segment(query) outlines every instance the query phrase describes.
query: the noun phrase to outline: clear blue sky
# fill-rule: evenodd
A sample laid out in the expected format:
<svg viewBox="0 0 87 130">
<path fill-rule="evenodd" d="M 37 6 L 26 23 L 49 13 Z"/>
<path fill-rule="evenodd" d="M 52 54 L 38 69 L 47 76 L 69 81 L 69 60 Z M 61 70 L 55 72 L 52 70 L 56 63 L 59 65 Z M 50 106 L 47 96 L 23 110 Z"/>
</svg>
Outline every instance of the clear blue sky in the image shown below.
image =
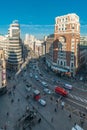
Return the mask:
<svg viewBox="0 0 87 130">
<path fill-rule="evenodd" d="M 55 17 L 58 16 L 64 15 L 70 13 L 76 13 L 80 18 L 81 30 L 81 34 L 87 34 L 87 1 L 85 0 L 13 0 L 15 1 L 9 0 L 2 0 L 4 1 L 0 1 L 0 33 L 5 34 L 6 34 L 9 26 L 9 24 L 11 24 L 13 20 L 18 20 L 21 26 L 21 32 L 22 36 L 26 33 L 32 34 L 36 36 L 37 37 L 41 37 L 49 34 L 54 33 L 54 31 Z"/>
</svg>

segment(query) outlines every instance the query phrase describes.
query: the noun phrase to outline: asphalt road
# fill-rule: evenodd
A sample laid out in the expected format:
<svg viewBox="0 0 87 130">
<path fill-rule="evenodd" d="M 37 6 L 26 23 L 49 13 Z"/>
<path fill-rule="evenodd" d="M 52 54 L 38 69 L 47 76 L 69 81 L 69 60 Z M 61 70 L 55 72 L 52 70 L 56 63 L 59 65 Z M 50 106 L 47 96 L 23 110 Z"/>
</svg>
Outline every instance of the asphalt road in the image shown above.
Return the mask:
<svg viewBox="0 0 87 130">
<path fill-rule="evenodd" d="M 32 126 L 32 130 L 45 130 L 43 129 L 52 130 L 71 130 L 71 129 L 75 122 L 79 124 L 80 126 L 80 117 L 78 112 L 79 107 L 72 102 L 73 101 L 68 101 L 67 99 L 59 100 L 59 102 L 60 103 L 56 104 L 56 100 L 59 98 L 60 99 L 60 95 L 53 94 L 51 95 L 44 94 L 42 84 L 41 86 L 41 81 L 46 81 L 49 85 L 49 86 L 53 91 L 53 86 L 51 77 L 55 78 L 53 74 L 52 76 L 48 74 L 43 70 L 42 71 L 40 70 L 43 74 L 43 77 L 40 76 L 36 70 L 37 69 L 32 69 L 33 67 L 31 69 L 28 67 L 26 71 L 24 71 L 20 72 L 16 78 L 17 79 L 13 78 L 16 76 L 13 74 L 10 81 L 9 79 L 8 82 L 8 92 L 11 91 L 11 95 L 8 94 L 8 93 L 0 97 L 0 114 L 1 118 L 0 123 L 0 127 L 7 127 L 7 130 L 17 130 L 17 128 L 15 127 L 18 122 L 18 120 L 26 111 L 26 106 L 30 106 L 28 107 L 32 110 L 34 106 L 36 112 L 38 113 L 37 116 L 41 117 L 42 120 L 40 124 L 36 123 L 35 126 Z M 33 99 L 33 91 L 34 89 L 38 89 L 40 92 L 41 96 L 45 101 L 46 99 L 47 104 L 45 107 L 41 106 L 38 102 Z M 28 82 L 32 84 L 32 88 L 30 92 L 26 91 L 25 87 L 26 85 L 26 81 L 27 81 Z M 87 126 L 87 124 L 86 119 L 83 126 L 84 130 L 86 130 Z M 64 109 L 62 110 L 61 106 L 61 102 L 64 101 L 65 103 Z M 39 77 L 40 81 L 36 81 L 35 77 L 35 73 Z M 29 75 L 30 71 L 33 75 L 33 76 L 31 79 Z M 72 118 L 70 120 L 68 117 L 70 113 L 72 116 Z M 31 97 L 27 100 L 26 101 L 26 96 L 28 95 Z M 13 91 L 13 86 L 16 85 L 16 89 L 14 90 Z M 13 98 L 14 102 L 12 104 L 11 102 Z M 22 126 L 18 129 L 22 130 Z M 7 113 L 8 111 L 9 115 L 7 117 Z M 44 67 L 40 68 L 42 69 Z M 24 80 L 27 79 L 26 80 L 25 82 Z M 71 95 L 73 93 L 72 91 Z M 52 96 L 52 101 L 51 99 Z M 55 110 L 56 107 L 56 112 Z M 83 97 L 84 99 L 84 96 Z M 74 100 L 75 102 L 75 99 Z"/>
</svg>

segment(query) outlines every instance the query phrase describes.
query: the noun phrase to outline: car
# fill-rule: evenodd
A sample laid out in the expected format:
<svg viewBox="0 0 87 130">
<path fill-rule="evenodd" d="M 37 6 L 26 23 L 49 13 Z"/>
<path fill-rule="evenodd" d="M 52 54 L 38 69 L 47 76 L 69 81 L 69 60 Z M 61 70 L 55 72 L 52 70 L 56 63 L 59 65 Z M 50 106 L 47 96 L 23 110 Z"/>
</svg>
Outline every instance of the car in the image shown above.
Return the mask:
<svg viewBox="0 0 87 130">
<path fill-rule="evenodd" d="M 59 94 L 65 97 L 68 95 L 68 91 L 67 91 L 63 88 L 59 86 L 56 86 L 54 92 L 55 90 L 55 93 Z"/>
<path fill-rule="evenodd" d="M 33 74 L 31 72 L 30 75 L 31 79 L 33 76 Z"/>
<path fill-rule="evenodd" d="M 74 127 L 72 127 L 72 130 L 85 130 L 77 124 L 76 123 Z"/>
<path fill-rule="evenodd" d="M 55 83 L 56 83 L 56 79 L 52 79 L 52 82 Z"/>
<path fill-rule="evenodd" d="M 43 91 L 48 94 L 51 94 L 52 92 L 50 89 L 46 88 L 45 87 Z"/>
<path fill-rule="evenodd" d="M 67 89 L 72 90 L 72 85 L 68 84 L 64 84 L 63 87 Z"/>
<path fill-rule="evenodd" d="M 38 101 L 40 98 L 40 91 L 38 90 L 34 90 L 33 93 L 34 95 L 33 96 L 34 100 Z"/>
<path fill-rule="evenodd" d="M 82 81 L 83 81 L 84 78 L 81 76 L 79 80 Z"/>
<path fill-rule="evenodd" d="M 46 105 L 46 101 L 40 98 L 38 101 L 42 106 L 45 106 Z"/>
<path fill-rule="evenodd" d="M 43 86 L 44 87 L 48 87 L 48 84 L 46 82 L 42 81 L 41 83 Z"/>
<path fill-rule="evenodd" d="M 39 79 L 37 75 L 35 75 L 35 78 L 38 82 Z"/>
</svg>

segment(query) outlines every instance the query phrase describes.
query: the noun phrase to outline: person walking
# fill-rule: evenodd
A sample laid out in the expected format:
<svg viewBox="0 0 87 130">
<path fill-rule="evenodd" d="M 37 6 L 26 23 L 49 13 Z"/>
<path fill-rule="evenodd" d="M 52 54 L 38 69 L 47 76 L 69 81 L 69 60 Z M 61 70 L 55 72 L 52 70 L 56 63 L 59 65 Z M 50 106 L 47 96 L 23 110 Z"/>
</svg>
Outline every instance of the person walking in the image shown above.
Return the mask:
<svg viewBox="0 0 87 130">
<path fill-rule="evenodd" d="M 65 105 L 64 101 L 62 101 L 61 104 L 62 110 L 63 110 Z"/>
<path fill-rule="evenodd" d="M 53 116 L 51 119 L 51 122 L 53 122 Z"/>
<path fill-rule="evenodd" d="M 70 113 L 68 117 L 69 117 L 70 120 L 72 117 Z"/>
<path fill-rule="evenodd" d="M 54 111 L 57 112 L 57 109 L 55 107 Z"/>
<path fill-rule="evenodd" d="M 7 116 L 9 116 L 9 112 L 7 112 Z"/>
<path fill-rule="evenodd" d="M 38 121 L 39 124 L 41 122 L 41 118 L 39 118 Z"/>
</svg>

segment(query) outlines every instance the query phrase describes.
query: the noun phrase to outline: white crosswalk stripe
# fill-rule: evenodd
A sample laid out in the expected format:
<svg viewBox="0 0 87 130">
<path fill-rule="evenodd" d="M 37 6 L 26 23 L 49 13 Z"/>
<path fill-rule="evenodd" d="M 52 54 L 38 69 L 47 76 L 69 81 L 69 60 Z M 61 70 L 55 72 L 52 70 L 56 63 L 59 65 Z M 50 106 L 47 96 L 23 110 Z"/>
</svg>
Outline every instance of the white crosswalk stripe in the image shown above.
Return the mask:
<svg viewBox="0 0 87 130">
<path fill-rule="evenodd" d="M 87 99 L 85 99 L 75 95 L 69 94 L 69 98 L 70 97 L 79 101 L 84 102 L 82 103 L 87 103 Z"/>
<path fill-rule="evenodd" d="M 68 95 L 72 98 L 73 98 L 73 95 L 71 94 Z"/>
<path fill-rule="evenodd" d="M 87 103 L 87 99 L 84 99 L 84 102 Z"/>
<path fill-rule="evenodd" d="M 85 101 L 83 99 L 79 97 L 79 99 L 82 103 L 83 102 Z"/>
<path fill-rule="evenodd" d="M 80 97 L 74 96 L 77 101 L 79 98 Z"/>
</svg>

